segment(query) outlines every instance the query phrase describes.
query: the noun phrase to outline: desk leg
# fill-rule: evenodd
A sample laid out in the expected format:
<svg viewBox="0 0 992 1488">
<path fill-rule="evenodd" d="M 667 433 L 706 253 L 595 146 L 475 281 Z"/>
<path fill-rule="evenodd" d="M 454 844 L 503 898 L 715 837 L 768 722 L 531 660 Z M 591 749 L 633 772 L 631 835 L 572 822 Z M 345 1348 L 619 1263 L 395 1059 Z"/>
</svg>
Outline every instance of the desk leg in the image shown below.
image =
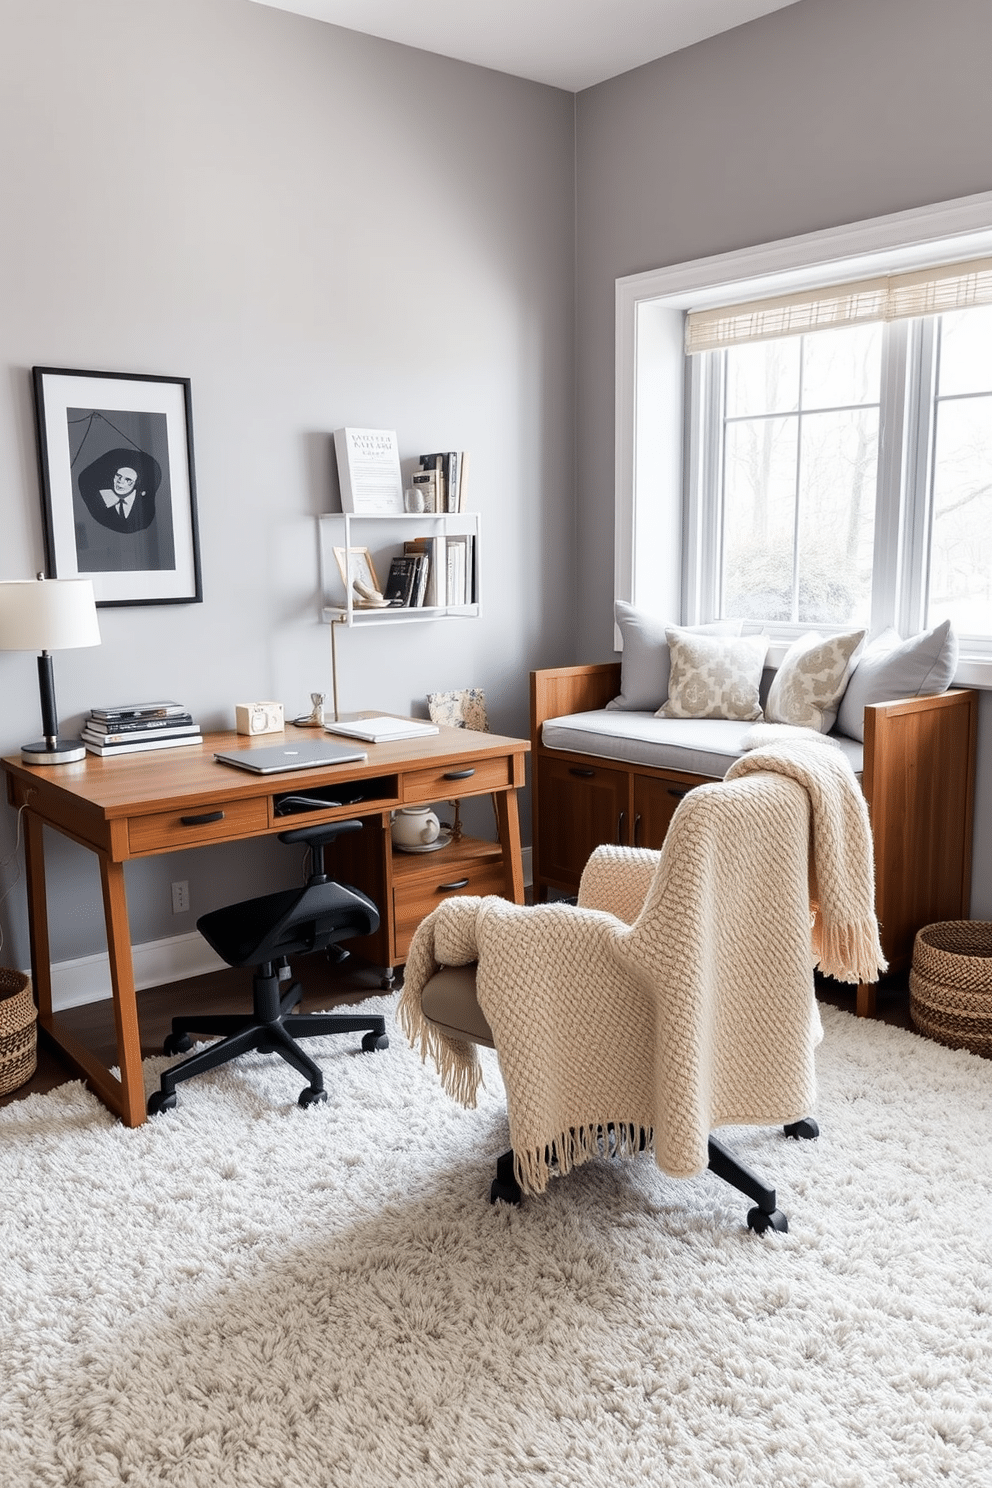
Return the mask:
<svg viewBox="0 0 992 1488">
<path fill-rule="evenodd" d="M 502 848 L 508 898 L 519 905 L 525 902 L 520 839 L 517 791 L 512 789 L 497 793 L 495 798 L 498 834 Z"/>
<path fill-rule="evenodd" d="M 32 977 L 37 1005 L 43 1026 L 51 1022 L 52 1013 L 51 971 L 43 835 L 43 823 L 29 811 L 25 813 L 25 855 L 29 921 L 29 930 Z"/>
<path fill-rule="evenodd" d="M 119 1113 L 125 1125 L 134 1128 L 144 1123 L 146 1114 L 139 1031 L 123 865 L 101 857 L 101 872 L 119 1062 L 121 1074 L 121 1105 Z"/>
</svg>

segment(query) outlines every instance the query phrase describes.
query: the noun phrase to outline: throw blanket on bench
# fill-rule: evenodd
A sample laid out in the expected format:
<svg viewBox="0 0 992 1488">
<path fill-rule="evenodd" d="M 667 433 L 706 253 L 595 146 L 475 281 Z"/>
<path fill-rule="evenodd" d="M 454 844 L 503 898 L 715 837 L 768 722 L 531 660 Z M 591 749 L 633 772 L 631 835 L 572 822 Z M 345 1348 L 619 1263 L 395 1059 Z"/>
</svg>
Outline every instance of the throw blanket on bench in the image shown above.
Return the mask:
<svg viewBox="0 0 992 1488">
<path fill-rule="evenodd" d="M 504 1080 L 518 1181 L 526 1192 L 543 1192 L 554 1165 L 562 1172 L 598 1153 L 608 1126 L 620 1152 L 638 1150 L 644 1133 L 661 1169 L 674 1176 L 689 1176 L 706 1168 L 708 1132 L 725 1124 L 781 1124 L 812 1113 L 815 1101 L 814 1049 L 822 1034 L 813 991 L 810 883 L 811 840 L 820 856 L 815 867 L 823 918 L 840 905 L 843 924 L 867 927 L 856 943 L 867 944 L 873 919 L 870 864 L 852 862 L 866 851 L 859 833 L 846 834 L 847 814 L 825 811 L 811 836 L 812 795 L 832 788 L 801 783 L 792 775 L 819 771 L 819 752 L 800 762 L 777 746 L 784 769 L 764 769 L 730 782 L 699 787 L 679 805 L 661 853 L 605 846 L 594 853 L 584 873 L 577 907 L 560 904 L 520 907 L 496 897 L 449 899 L 422 922 L 412 941 L 398 1014 L 408 1036 L 435 1064 L 450 1095 L 473 1106 L 481 1073 L 474 1047 L 444 1035 L 424 1018 L 419 1004 L 423 988 L 438 966 L 477 963 L 477 998 L 493 1032 Z M 880 955 L 858 962 L 857 976 L 871 978 L 880 963 Z M 864 804 L 849 768 L 846 788 Z"/>
</svg>

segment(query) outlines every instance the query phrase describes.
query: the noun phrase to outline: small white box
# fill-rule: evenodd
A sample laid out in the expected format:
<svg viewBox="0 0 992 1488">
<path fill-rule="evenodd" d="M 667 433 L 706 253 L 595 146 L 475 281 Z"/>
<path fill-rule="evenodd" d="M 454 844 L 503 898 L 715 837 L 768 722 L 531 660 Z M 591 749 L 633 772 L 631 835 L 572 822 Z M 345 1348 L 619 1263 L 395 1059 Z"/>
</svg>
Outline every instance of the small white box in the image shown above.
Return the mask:
<svg viewBox="0 0 992 1488">
<path fill-rule="evenodd" d="M 284 709 L 282 703 L 269 701 L 235 704 L 237 733 L 245 735 L 257 735 L 284 731 Z"/>
</svg>

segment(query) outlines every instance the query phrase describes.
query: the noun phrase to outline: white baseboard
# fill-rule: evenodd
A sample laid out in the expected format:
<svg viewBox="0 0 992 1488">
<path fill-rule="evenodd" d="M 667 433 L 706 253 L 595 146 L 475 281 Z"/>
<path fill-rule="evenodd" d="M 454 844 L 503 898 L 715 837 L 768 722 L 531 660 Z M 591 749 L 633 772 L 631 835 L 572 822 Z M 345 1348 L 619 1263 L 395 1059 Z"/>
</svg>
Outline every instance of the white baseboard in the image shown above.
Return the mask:
<svg viewBox="0 0 992 1488">
<path fill-rule="evenodd" d="M 138 990 L 222 969 L 226 964 L 209 947 L 197 932 L 133 946 L 132 953 L 136 986 Z M 53 1009 L 62 1010 L 109 998 L 111 994 L 109 957 L 105 952 L 52 964 Z M 532 882 L 532 848 L 522 849 L 523 880 L 528 887 Z"/>
<path fill-rule="evenodd" d="M 167 938 L 134 946 L 132 950 L 136 989 L 141 989 L 222 969 L 226 964 L 210 948 L 197 932 Z M 106 952 L 52 964 L 53 1010 L 63 1010 L 111 997 L 110 959 Z"/>
</svg>

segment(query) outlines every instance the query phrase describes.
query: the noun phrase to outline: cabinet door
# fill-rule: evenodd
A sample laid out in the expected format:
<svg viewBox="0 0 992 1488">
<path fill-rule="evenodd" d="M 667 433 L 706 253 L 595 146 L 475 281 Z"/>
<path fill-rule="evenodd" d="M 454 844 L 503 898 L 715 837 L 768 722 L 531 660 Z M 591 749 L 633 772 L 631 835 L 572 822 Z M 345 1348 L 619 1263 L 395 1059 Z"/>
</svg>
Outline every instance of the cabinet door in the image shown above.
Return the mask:
<svg viewBox="0 0 992 1488">
<path fill-rule="evenodd" d="M 577 889 L 582 870 L 592 851 L 603 843 L 628 842 L 628 802 L 629 778 L 626 771 L 542 756 L 538 760 L 538 808 L 537 841 L 539 845 L 538 887 L 544 884 L 571 890 Z"/>
<path fill-rule="evenodd" d="M 634 846 L 655 849 L 661 848 L 674 813 L 682 799 L 695 787 L 706 782 L 705 778 L 697 776 L 669 777 L 635 775 L 633 779 L 633 821 L 631 839 Z"/>
</svg>

